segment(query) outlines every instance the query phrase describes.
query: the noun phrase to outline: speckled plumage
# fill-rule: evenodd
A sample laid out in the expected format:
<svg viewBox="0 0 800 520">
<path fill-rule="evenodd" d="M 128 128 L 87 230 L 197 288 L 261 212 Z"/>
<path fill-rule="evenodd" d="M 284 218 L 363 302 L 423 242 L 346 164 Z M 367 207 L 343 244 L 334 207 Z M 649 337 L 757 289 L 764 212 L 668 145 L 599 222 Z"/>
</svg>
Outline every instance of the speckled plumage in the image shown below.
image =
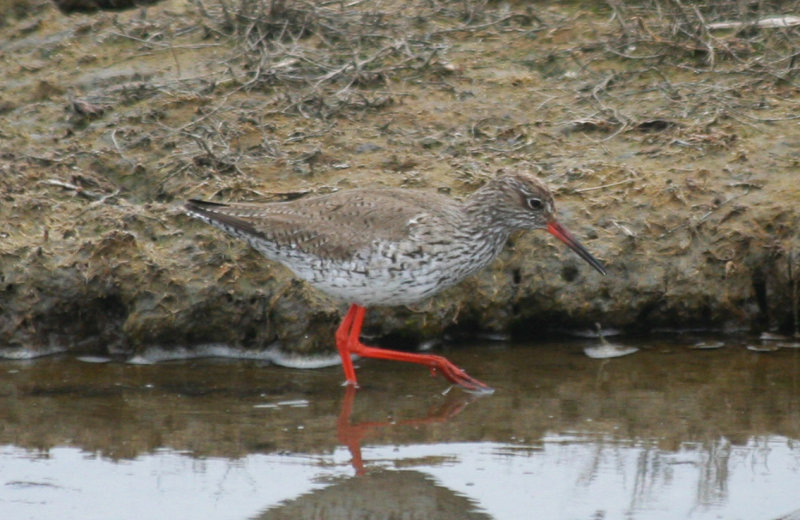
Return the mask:
<svg viewBox="0 0 800 520">
<path fill-rule="evenodd" d="M 221 204 L 192 200 L 186 204 L 187 213 L 246 241 L 265 256 L 290 268 L 296 275 L 322 291 L 352 304 L 337 333 L 337 342 L 348 383 L 357 384 L 350 354 L 421 363 L 453 382 L 472 390 L 487 390 L 487 386 L 471 377 L 440 356 L 392 351 L 365 346 L 359 341 L 365 306 L 409 304 L 431 296 L 486 266 L 500 253 L 510 233 L 517 229 L 547 229 L 604 275 L 603 266 L 555 220 L 555 208 L 551 192 L 537 178 L 523 171 L 499 175 L 461 202 L 433 192 L 399 189 L 355 189 L 285 202 L 258 204 Z"/>
<path fill-rule="evenodd" d="M 554 212 L 552 198 L 547 188 L 527 173 L 499 176 L 462 203 L 434 192 L 399 189 L 356 189 L 286 202 L 259 204 L 218 204 L 190 201 L 187 205 L 188 213 L 246 241 L 266 257 L 285 264 L 299 277 L 332 296 L 364 306 L 408 304 L 426 298 L 455 283 L 485 266 L 499 254 L 510 232 L 516 228 L 545 226 L 546 219 L 530 219 L 531 210 L 525 204 L 525 198 L 538 197 Z"/>
</svg>

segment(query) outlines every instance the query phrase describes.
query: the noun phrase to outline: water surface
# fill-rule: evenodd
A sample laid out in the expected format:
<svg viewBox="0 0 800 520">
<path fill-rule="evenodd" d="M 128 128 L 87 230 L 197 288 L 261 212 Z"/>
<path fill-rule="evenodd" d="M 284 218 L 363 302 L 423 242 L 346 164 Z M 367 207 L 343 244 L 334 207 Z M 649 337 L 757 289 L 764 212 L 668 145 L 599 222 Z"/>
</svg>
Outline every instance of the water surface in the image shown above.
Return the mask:
<svg viewBox="0 0 800 520">
<path fill-rule="evenodd" d="M 800 348 L 755 353 L 742 343 L 727 342 L 723 348 L 696 349 L 694 340 L 638 344 L 640 352 L 608 360 L 587 358 L 578 342 L 528 345 L 482 344 L 451 350 L 448 357 L 497 389 L 492 396 L 475 397 L 456 389 L 443 394 L 448 385 L 420 367 L 372 360 L 359 362 L 360 391 L 346 391 L 338 367 L 307 372 L 242 361 L 200 360 L 140 365 L 62 358 L 0 362 L 0 517 L 14 519 L 125 519 L 158 518 L 249 519 L 310 518 L 651 519 L 798 519 L 800 511 Z"/>
</svg>

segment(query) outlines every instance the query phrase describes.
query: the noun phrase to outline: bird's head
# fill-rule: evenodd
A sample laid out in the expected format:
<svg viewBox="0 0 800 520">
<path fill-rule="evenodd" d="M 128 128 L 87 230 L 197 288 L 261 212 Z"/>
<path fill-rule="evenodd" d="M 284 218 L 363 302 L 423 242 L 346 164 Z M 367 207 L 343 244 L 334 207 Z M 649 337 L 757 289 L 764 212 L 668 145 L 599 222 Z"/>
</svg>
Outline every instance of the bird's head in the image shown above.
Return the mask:
<svg viewBox="0 0 800 520">
<path fill-rule="evenodd" d="M 491 181 L 482 190 L 490 197 L 482 197 L 486 201 L 492 198 L 492 213 L 510 229 L 545 229 L 564 243 L 599 272 L 605 276 L 605 268 L 571 233 L 558 222 L 554 199 L 551 192 L 544 183 L 529 172 L 502 173 Z"/>
</svg>

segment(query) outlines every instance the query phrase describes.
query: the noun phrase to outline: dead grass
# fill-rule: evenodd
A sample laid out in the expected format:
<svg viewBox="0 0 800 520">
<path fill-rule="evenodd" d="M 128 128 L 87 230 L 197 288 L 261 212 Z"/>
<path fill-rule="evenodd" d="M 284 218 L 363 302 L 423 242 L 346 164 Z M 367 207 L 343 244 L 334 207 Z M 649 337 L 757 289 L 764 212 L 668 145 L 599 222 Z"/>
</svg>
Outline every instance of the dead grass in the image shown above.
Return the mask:
<svg viewBox="0 0 800 520">
<path fill-rule="evenodd" d="M 283 113 L 296 113 L 306 117 L 325 119 L 341 116 L 350 111 L 379 109 L 391 102 L 391 83 L 398 81 L 434 80 L 454 72 L 446 57 L 448 46 L 446 34 L 472 34 L 488 31 L 528 31 L 536 19 L 530 14 L 493 8 L 485 1 L 468 1 L 457 3 L 416 1 L 407 3 L 354 1 L 350 2 L 323 2 L 272 0 L 195 0 L 209 33 L 234 39 L 238 51 L 229 63 L 233 74 L 242 74 L 243 89 L 269 91 L 282 88 L 283 101 L 278 109 Z"/>
<path fill-rule="evenodd" d="M 609 41 L 608 50 L 625 59 L 643 60 L 651 64 L 672 63 L 696 70 L 724 70 L 730 72 L 766 73 L 775 79 L 793 78 L 797 72 L 796 56 L 799 50 L 800 20 L 797 16 L 799 2 L 729 0 L 697 2 L 677 0 L 653 0 L 639 1 L 615 0 L 608 2 L 613 12 L 613 18 L 620 30 L 620 37 Z"/>
<path fill-rule="evenodd" d="M 604 141 L 626 132 L 639 132 L 664 135 L 669 143 L 692 147 L 698 140 L 725 147 L 730 146 L 729 137 L 717 135 L 710 129 L 726 119 L 733 119 L 745 126 L 799 118 L 795 110 L 779 115 L 762 116 L 758 113 L 772 107 L 768 99 L 794 97 L 798 92 L 797 76 L 800 50 L 800 20 L 797 2 L 744 1 L 692 2 L 677 0 L 613 0 L 608 2 L 609 23 L 597 28 L 597 37 L 569 46 L 548 57 L 557 61 L 576 60 L 584 71 L 595 78 L 581 88 L 579 108 L 587 107 L 568 127 L 572 130 L 605 134 Z M 652 100 L 659 108 L 657 113 L 641 114 L 629 101 L 634 98 Z"/>
</svg>

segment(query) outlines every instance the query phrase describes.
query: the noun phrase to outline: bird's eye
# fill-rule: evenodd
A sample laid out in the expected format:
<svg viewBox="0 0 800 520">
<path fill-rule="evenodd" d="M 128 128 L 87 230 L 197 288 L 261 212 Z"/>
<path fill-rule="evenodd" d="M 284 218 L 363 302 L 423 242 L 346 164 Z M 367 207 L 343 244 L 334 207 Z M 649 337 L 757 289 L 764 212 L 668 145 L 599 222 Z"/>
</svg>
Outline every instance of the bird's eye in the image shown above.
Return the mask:
<svg viewBox="0 0 800 520">
<path fill-rule="evenodd" d="M 530 209 L 535 210 L 541 210 L 543 207 L 543 203 L 541 199 L 534 197 L 532 197 L 527 199 L 527 204 Z"/>
</svg>

